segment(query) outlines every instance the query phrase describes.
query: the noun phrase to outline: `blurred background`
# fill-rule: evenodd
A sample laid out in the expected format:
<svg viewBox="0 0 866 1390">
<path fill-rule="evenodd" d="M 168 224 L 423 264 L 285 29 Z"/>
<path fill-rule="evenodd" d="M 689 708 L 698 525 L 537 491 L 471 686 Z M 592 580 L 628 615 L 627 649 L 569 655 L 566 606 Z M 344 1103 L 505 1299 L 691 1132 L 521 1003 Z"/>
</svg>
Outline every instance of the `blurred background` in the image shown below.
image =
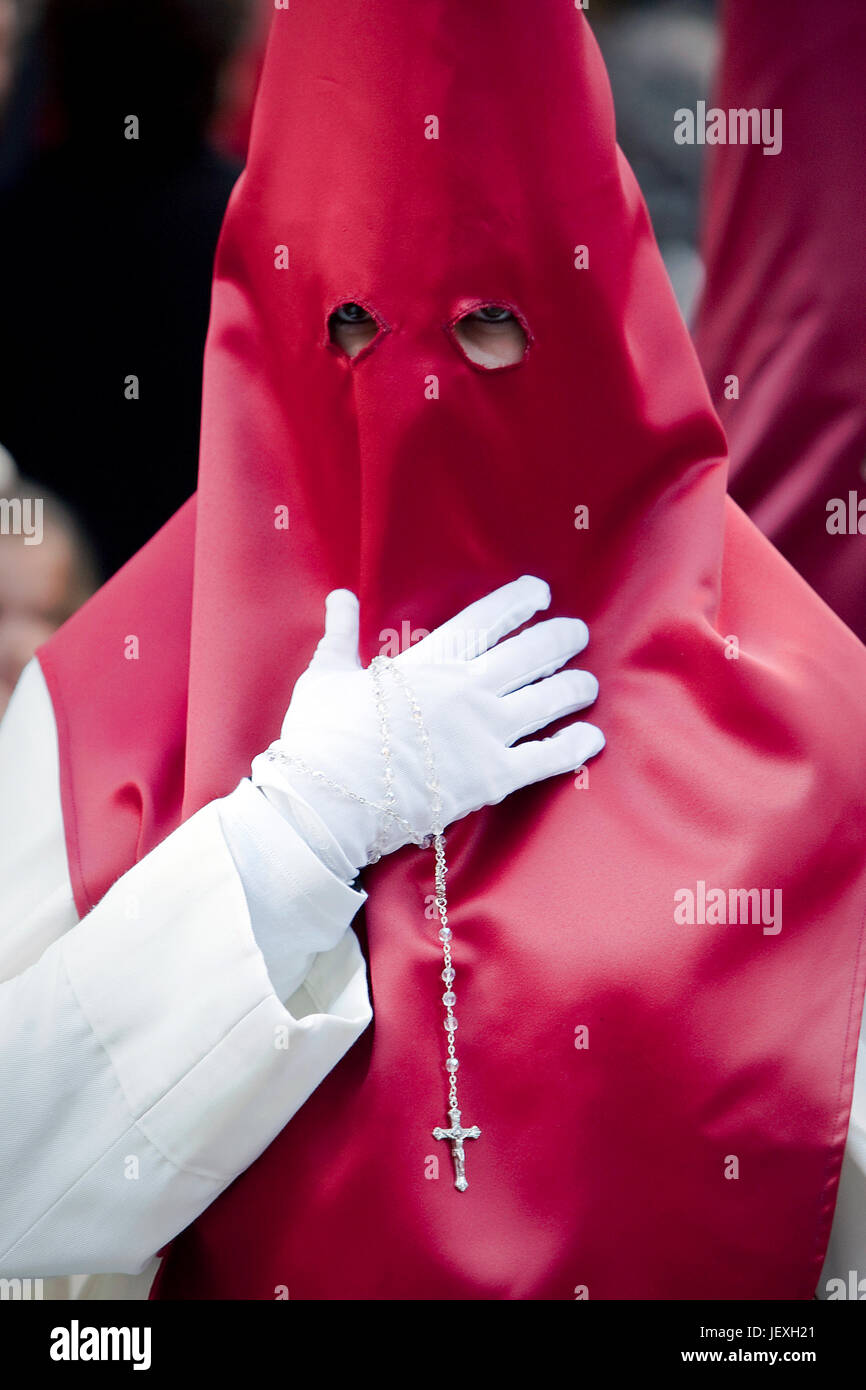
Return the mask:
<svg viewBox="0 0 866 1390">
<path fill-rule="evenodd" d="M 0 0 L 0 500 L 39 495 L 45 503 L 45 536 L 38 546 L 0 525 L 0 711 L 34 646 L 149 539 L 196 487 L 202 362 L 214 251 L 226 202 L 242 166 L 273 0 Z M 861 0 L 827 0 L 820 13 L 805 0 L 678 0 L 590 0 L 587 14 L 607 61 L 615 97 L 619 141 L 637 174 L 683 316 L 698 328 L 702 291 L 721 304 L 728 294 L 732 270 L 700 252 L 709 242 L 700 220 L 708 204 L 706 146 L 673 141 L 674 111 L 713 98 L 714 86 L 737 72 L 724 62 L 725 44 L 760 53 L 760 15 L 777 27 L 751 79 L 748 104 L 770 105 L 789 53 L 794 82 L 826 17 L 866 9 Z M 726 352 L 737 340 L 736 325 L 714 323 L 705 306 L 698 338 L 716 401 L 732 440 L 734 472 L 754 465 L 754 417 L 745 409 L 735 418 L 724 394 Z M 828 82 L 834 84 L 839 66 L 857 60 L 861 87 L 866 55 L 838 24 L 837 51 L 823 55 Z M 846 583 L 855 628 L 865 595 L 860 549 Z M 766 275 L 740 293 L 742 322 L 766 290 Z M 850 158 L 863 190 L 862 135 L 849 137 Z M 835 187 L 830 179 L 825 194 L 825 234 L 832 239 Z M 763 182 L 778 206 L 756 216 L 783 215 L 786 192 Z M 728 199 L 735 205 L 749 179 L 729 174 Z M 749 507 L 760 521 L 762 498 L 752 479 Z M 128 116 L 138 117 L 140 139 L 128 139 Z M 742 170 L 762 173 L 759 152 Z M 821 591 L 820 568 L 808 577 Z M 844 169 L 836 168 L 837 181 L 852 181 Z M 740 257 L 749 269 L 748 244 Z"/>
<path fill-rule="evenodd" d="M 225 206 L 244 159 L 256 86 L 272 4 L 263 0 L 0 0 L 0 445 L 4 446 L 0 498 L 30 493 L 45 499 L 45 537 L 38 546 L 0 526 L 0 712 L 35 645 L 148 540 L 195 489 L 202 366 L 214 252 Z M 140 139 L 127 139 L 127 116 L 137 116 Z"/>
</svg>

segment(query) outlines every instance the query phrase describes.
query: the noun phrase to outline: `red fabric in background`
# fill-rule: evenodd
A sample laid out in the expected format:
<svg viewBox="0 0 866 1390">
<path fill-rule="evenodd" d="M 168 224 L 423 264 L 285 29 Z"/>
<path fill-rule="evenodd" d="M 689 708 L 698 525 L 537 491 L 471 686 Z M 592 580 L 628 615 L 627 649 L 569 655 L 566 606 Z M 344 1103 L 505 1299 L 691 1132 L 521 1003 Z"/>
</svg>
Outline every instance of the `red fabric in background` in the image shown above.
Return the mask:
<svg viewBox="0 0 866 1390">
<path fill-rule="evenodd" d="M 778 156 L 765 156 L 757 145 L 709 146 L 703 241 L 708 276 L 696 327 L 696 344 L 730 442 L 732 495 L 810 583 L 861 638 L 866 637 L 866 535 L 827 533 L 828 501 L 855 493 L 866 502 L 866 35 L 866 7 L 851 0 L 826 0 L 818 9 L 808 0 L 727 0 L 722 9 L 723 51 L 714 104 L 720 108 L 782 109 L 783 144 Z M 724 400 L 725 377 L 739 376 L 740 399 Z"/>
<path fill-rule="evenodd" d="M 503 0 L 495 9 L 442 0 L 414 8 L 388 0 L 325 0 L 275 13 L 246 170 L 232 197 L 218 255 L 207 351 L 199 496 L 40 653 L 58 717 L 70 857 L 81 911 L 185 816 L 231 788 L 273 736 L 322 630 L 324 594 L 337 585 L 359 592 L 365 662 L 404 626 L 429 629 L 490 589 L 528 571 L 551 582 L 554 614 L 583 615 L 592 629 L 586 663 L 601 679 L 593 716 L 609 740 L 582 790 L 566 775 L 465 819 L 448 833 L 463 1119 L 484 1131 L 467 1156 L 468 1192 L 454 1190 L 447 1147 L 432 1140 L 446 1094 L 436 922 L 425 913 L 433 856 L 409 847 L 364 873 L 369 900 L 355 923 L 368 960 L 375 1021 L 258 1161 L 174 1242 L 157 1289 L 161 1298 L 272 1298 L 285 1285 L 292 1299 L 571 1299 L 581 1285 L 595 1298 L 811 1298 L 821 1268 L 845 1140 L 863 995 L 865 651 L 725 496 L 725 443 L 631 174 L 615 145 L 613 108 L 602 61 L 583 14 L 557 0 Z M 534 340 L 523 364 L 498 374 L 471 366 L 452 342 L 447 326 L 472 303 L 511 303 L 525 318 Z M 783 930 L 767 936 L 759 924 L 676 925 L 673 895 L 696 885 L 783 890 Z M 369 305 L 389 331 L 353 363 L 327 345 L 327 315 L 347 299 Z M 140 660 L 124 660 L 124 635 L 140 634 Z M 589 247 L 589 269 L 574 269 L 575 246 Z M 275 269 L 276 246 L 289 247 L 289 270 Z M 589 529 L 574 527 L 578 505 L 589 506 Z"/>
</svg>

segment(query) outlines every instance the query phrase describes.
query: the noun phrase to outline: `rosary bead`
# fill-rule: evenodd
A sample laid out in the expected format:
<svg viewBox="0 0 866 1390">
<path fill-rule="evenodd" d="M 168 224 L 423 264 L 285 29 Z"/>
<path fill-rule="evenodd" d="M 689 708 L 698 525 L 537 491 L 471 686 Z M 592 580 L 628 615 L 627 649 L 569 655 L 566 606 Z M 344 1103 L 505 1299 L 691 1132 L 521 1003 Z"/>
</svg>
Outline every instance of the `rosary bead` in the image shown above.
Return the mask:
<svg viewBox="0 0 866 1390">
<path fill-rule="evenodd" d="M 449 1077 L 449 1116 L 460 1137 L 476 1138 L 481 1134 L 477 1126 L 461 1131 L 456 1078 L 459 1066 L 454 1043 L 458 1022 L 452 1011 L 457 996 L 451 988 L 456 975 L 451 960 L 452 931 L 447 925 L 446 875 L 448 870 L 445 855 L 442 796 L 431 740 L 419 705 L 401 670 L 381 654 L 370 662 L 380 734 L 380 748 L 384 764 L 384 802 L 379 807 L 320 774 L 312 773 L 349 798 L 369 806 L 402 826 L 409 834 L 409 841 L 435 850 L 434 899 L 440 922 L 438 936 L 443 948 L 444 962 L 441 978 L 446 987 L 441 1000 L 447 1011 L 444 1025 L 448 1040 L 445 1067 Z M 419 834 L 397 812 L 388 705 L 382 680 L 386 669 L 404 692 L 422 748 L 427 790 L 431 795 L 430 820 L 432 831 Z M 463 1192 L 467 1185 L 463 1170 L 462 1143 L 459 1143 L 459 1160 L 453 1148 L 458 1175 L 454 1186 Z M 380 828 L 368 862 L 376 862 L 384 851 L 383 832 Z M 433 1132 L 435 1138 L 448 1138 L 451 1132 L 437 1127 Z M 296 766 L 306 767 L 300 759 L 291 759 Z"/>
</svg>

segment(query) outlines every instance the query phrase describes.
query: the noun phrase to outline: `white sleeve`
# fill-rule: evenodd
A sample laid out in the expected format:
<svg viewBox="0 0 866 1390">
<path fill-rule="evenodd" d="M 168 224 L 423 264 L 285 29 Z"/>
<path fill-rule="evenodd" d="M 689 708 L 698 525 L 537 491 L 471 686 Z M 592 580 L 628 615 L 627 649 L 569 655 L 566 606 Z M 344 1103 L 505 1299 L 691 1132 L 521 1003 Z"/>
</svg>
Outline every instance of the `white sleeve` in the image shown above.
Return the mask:
<svg viewBox="0 0 866 1390">
<path fill-rule="evenodd" d="M 820 1299 L 866 1299 L 866 1018 L 860 1036 L 850 1120 L 837 1200 L 830 1240 L 817 1291 Z"/>
<path fill-rule="evenodd" d="M 60 802 L 57 741 L 50 699 L 36 661 L 24 673 L 0 728 L 0 986 L 0 1275 L 26 1277 L 109 1271 L 136 1273 L 263 1151 L 356 1040 L 372 1018 L 363 957 L 349 922 L 365 897 L 333 874 L 294 830 L 262 815 L 259 794 L 249 782 L 195 814 L 117 881 L 94 910 L 78 922 L 69 879 Z M 250 866 L 254 882 L 245 882 L 227 843 Z M 261 941 L 256 937 L 254 917 L 262 916 Z"/>
</svg>

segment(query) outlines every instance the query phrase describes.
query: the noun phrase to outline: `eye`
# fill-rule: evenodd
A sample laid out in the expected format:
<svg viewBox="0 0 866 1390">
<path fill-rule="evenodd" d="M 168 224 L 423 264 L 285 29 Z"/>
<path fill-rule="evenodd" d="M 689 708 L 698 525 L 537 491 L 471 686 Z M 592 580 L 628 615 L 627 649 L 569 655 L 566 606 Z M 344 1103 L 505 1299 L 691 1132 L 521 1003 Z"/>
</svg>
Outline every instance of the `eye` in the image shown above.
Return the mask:
<svg viewBox="0 0 866 1390">
<path fill-rule="evenodd" d="M 479 307 L 459 319 L 453 326 L 453 335 L 458 345 L 470 361 L 489 370 L 517 364 L 524 358 L 528 344 L 527 333 L 517 316 L 507 307 L 494 304 L 488 304 Z"/>
<path fill-rule="evenodd" d="M 372 321 L 370 314 L 357 303 L 346 303 L 338 308 L 332 317 L 341 323 L 354 324 Z"/>
<path fill-rule="evenodd" d="M 328 320 L 329 341 L 351 358 L 357 356 L 363 349 L 371 344 L 380 330 L 380 325 L 370 312 L 355 302 L 346 302 L 333 311 Z"/>
<path fill-rule="evenodd" d="M 467 317 L 487 323 L 501 323 L 509 321 L 515 321 L 513 313 L 503 306 L 488 305 L 474 311 Z"/>
</svg>

